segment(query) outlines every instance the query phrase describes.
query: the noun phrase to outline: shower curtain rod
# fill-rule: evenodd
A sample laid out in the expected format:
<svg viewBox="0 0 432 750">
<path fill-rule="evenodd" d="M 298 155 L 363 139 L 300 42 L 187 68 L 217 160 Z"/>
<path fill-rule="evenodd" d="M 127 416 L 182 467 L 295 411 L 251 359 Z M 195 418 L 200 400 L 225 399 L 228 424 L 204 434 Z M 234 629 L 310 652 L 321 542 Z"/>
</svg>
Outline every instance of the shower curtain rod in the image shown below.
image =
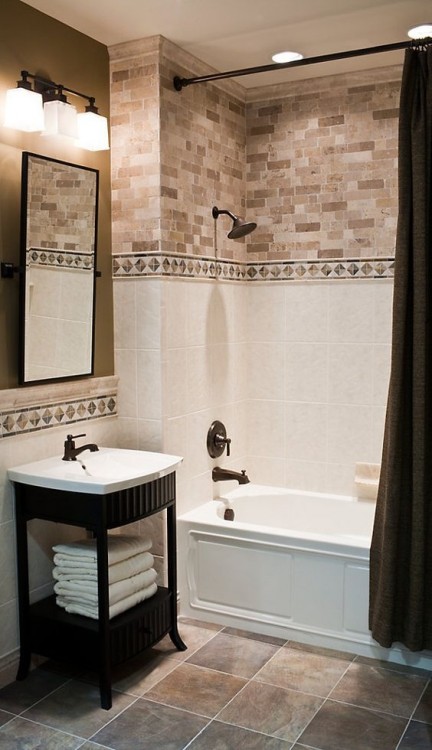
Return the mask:
<svg viewBox="0 0 432 750">
<path fill-rule="evenodd" d="M 219 80 L 264 72 L 280 70 L 288 68 L 320 63 L 360 56 L 405 49 L 411 46 L 416 46 L 416 41 L 411 40 L 407 41 L 360 49 L 341 52 L 306 58 L 285 63 L 276 63 L 236 70 L 217 73 L 190 78 L 182 78 L 178 76 L 174 76 L 173 83 L 174 87 L 177 91 L 181 91 L 185 87 L 193 84 Z M 426 40 L 417 40 L 417 44 L 424 44 Z"/>
</svg>

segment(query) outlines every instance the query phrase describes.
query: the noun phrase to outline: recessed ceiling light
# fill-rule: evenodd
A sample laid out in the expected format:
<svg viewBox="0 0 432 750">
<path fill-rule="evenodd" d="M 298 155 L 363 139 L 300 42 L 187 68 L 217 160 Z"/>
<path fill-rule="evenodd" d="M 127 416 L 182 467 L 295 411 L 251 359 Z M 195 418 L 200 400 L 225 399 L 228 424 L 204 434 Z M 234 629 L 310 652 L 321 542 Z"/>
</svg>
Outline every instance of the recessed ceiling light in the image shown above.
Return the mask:
<svg viewBox="0 0 432 750">
<path fill-rule="evenodd" d="M 408 36 L 413 39 L 424 39 L 422 38 L 432 37 L 432 24 L 423 24 L 412 28 L 408 30 Z"/>
<path fill-rule="evenodd" d="M 289 51 L 283 51 L 272 55 L 272 60 L 276 63 L 283 63 L 292 62 L 298 60 L 303 59 L 303 55 L 297 52 Z"/>
</svg>

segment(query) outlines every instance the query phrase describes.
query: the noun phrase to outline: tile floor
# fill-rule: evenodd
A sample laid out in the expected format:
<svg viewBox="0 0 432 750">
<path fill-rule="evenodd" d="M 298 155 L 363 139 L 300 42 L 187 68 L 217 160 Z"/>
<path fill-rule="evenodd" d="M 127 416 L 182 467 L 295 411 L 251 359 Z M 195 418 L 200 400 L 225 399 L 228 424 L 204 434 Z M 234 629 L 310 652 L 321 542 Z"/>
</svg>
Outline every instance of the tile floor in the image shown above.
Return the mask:
<svg viewBox="0 0 432 750">
<path fill-rule="evenodd" d="M 68 673 L 58 665 L 47 664 L 32 671 L 26 681 L 13 683 L 0 690 L 0 750 L 95 750 L 103 748 L 114 750 L 274 750 L 432 750 L 432 684 L 429 673 L 334 651 L 320 649 L 195 621 L 180 621 L 180 634 L 189 647 L 186 652 L 177 652 L 167 638 L 143 657 L 116 670 L 112 710 L 100 709 L 96 676 L 89 673 Z"/>
</svg>

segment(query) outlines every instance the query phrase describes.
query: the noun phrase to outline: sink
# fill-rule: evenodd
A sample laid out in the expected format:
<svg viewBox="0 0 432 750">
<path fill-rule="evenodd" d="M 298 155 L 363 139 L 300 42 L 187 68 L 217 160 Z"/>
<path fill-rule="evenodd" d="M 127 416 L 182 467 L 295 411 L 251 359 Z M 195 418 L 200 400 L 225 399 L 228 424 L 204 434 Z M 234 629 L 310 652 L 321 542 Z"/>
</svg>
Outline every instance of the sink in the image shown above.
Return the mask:
<svg viewBox="0 0 432 750">
<path fill-rule="evenodd" d="M 107 448 L 102 447 L 96 452 L 85 451 L 77 457 L 76 461 L 63 461 L 61 456 L 52 457 L 8 469 L 8 478 L 13 481 L 35 486 L 65 491 L 98 494 L 106 494 L 146 483 L 171 473 L 180 465 L 183 459 L 181 457 L 160 453 L 134 450 Z"/>
</svg>

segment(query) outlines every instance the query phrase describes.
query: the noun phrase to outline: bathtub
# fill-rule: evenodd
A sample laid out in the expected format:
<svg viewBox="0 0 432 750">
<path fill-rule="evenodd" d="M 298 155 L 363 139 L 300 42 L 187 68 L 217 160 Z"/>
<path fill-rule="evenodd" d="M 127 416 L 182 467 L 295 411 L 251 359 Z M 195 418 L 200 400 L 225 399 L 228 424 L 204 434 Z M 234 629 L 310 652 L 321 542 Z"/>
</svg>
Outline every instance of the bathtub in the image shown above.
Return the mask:
<svg viewBox="0 0 432 750">
<path fill-rule="evenodd" d="M 372 639 L 368 627 L 369 569 L 369 553 L 375 507 L 371 501 L 318 493 L 303 492 L 248 484 L 222 495 L 177 518 L 179 557 L 178 576 L 181 614 L 193 618 L 319 646 L 323 646 L 432 669 L 432 654 L 409 652 L 402 647 L 382 648 Z M 234 510 L 234 520 L 224 520 L 226 508 Z"/>
</svg>

